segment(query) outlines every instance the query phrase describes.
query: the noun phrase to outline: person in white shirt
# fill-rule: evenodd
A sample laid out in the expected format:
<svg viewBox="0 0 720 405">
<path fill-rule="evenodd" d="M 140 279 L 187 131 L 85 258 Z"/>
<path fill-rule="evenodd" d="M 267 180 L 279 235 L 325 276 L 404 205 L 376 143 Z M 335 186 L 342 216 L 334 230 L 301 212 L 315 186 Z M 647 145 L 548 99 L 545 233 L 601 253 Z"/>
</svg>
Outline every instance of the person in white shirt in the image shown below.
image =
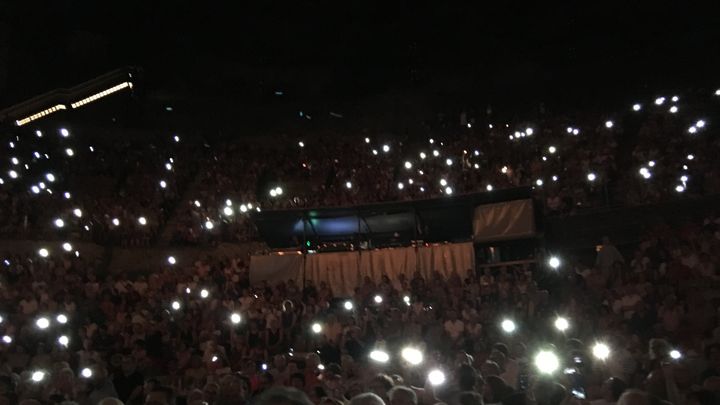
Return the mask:
<svg viewBox="0 0 720 405">
<path fill-rule="evenodd" d="M 463 322 L 457 318 L 457 314 L 453 311 L 448 312 L 448 320 L 445 321 L 444 326 L 445 331 L 450 337 L 454 342 L 458 339 L 465 330 L 465 326 Z"/>
</svg>

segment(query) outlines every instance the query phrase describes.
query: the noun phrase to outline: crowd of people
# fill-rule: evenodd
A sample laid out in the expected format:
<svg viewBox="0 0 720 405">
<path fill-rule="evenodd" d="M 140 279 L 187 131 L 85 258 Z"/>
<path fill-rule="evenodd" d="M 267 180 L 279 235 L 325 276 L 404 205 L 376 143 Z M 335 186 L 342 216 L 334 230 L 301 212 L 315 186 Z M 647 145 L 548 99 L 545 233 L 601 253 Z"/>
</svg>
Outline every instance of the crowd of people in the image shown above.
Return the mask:
<svg viewBox="0 0 720 405">
<path fill-rule="evenodd" d="M 258 210 L 342 206 L 380 202 L 449 197 L 454 194 L 485 192 L 514 187 L 532 187 L 549 215 L 568 215 L 587 208 L 660 202 L 681 196 L 714 194 L 720 190 L 719 177 L 711 151 L 719 146 L 713 124 L 716 95 L 696 92 L 683 96 L 667 96 L 648 99 L 614 113 L 588 113 L 571 116 L 542 114 L 532 120 L 494 121 L 491 116 L 470 118 L 464 112 L 454 124 L 436 125 L 427 120 L 422 133 L 397 135 L 320 131 L 273 136 L 210 140 L 195 135 L 122 132 L 68 126 L 40 129 L 25 127 L 5 133 L 2 157 L 7 166 L 0 177 L 0 231 L 3 235 L 55 239 L 73 236 L 106 244 L 153 245 L 168 227 L 165 239 L 178 244 L 202 244 L 221 241 L 242 242 L 257 238 L 249 214 Z M 57 218 L 65 221 L 62 230 L 56 224 Z M 72 215 L 79 208 L 83 217 Z"/>
<path fill-rule="evenodd" d="M 231 404 L 260 403 L 269 396 L 288 395 L 300 404 L 305 396 L 314 404 L 403 405 L 447 403 L 468 405 L 495 404 L 716 404 L 720 396 L 720 296 L 717 291 L 720 244 L 720 218 L 709 214 L 703 221 L 651 229 L 635 251 L 624 256 L 606 239 L 594 264 L 566 257 L 561 266 L 548 267 L 541 253 L 534 265 L 491 268 L 451 276 L 411 274 L 393 279 L 363 280 L 352 296 L 337 296 L 327 285 L 306 280 L 287 280 L 276 285 L 250 284 L 246 258 L 208 258 L 182 268 L 166 268 L 148 275 L 102 274 L 93 264 L 71 254 L 40 259 L 34 254 L 12 256 L 2 275 L 0 287 L 0 404 L 64 403 L 69 404 Z"/>
</svg>

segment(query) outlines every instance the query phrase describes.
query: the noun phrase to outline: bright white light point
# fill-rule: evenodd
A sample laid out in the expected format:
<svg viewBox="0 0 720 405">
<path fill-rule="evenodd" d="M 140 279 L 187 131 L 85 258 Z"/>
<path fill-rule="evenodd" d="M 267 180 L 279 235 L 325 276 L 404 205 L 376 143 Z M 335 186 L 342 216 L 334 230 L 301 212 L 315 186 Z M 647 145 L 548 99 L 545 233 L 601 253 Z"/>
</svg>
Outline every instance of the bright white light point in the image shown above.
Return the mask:
<svg viewBox="0 0 720 405">
<path fill-rule="evenodd" d="M 159 183 L 161 188 L 165 189 L 167 186 L 167 185 L 166 181 L 162 180 Z"/>
<path fill-rule="evenodd" d="M 542 156 L 542 160 L 545 161 L 547 161 L 547 157 L 546 156 Z"/>
<path fill-rule="evenodd" d="M 65 324 L 69 321 L 68 320 L 67 316 L 63 314 L 58 314 L 56 318 L 56 321 L 61 324 Z"/>
<path fill-rule="evenodd" d="M 548 152 L 552 154 L 554 154 L 556 151 L 557 150 L 555 146 L 551 146 L 548 148 Z"/>
<path fill-rule="evenodd" d="M 166 170 L 170 171 L 171 169 L 172 171 L 172 164 L 168 163 L 166 163 L 165 166 Z"/>
<path fill-rule="evenodd" d="M 669 112 L 674 114 L 675 113 L 678 111 L 678 107 L 676 106 L 671 106 L 669 110 Z"/>
<path fill-rule="evenodd" d="M 420 187 L 420 191 L 423 192 L 425 191 L 424 187 Z"/>
<path fill-rule="evenodd" d="M 74 156 L 74 152 L 73 149 L 69 148 L 66 148 L 65 151 L 66 154 L 71 157 Z"/>
<path fill-rule="evenodd" d="M 688 130 L 689 133 L 693 134 L 697 132 L 697 128 L 695 126 L 691 126 Z"/>
<path fill-rule="evenodd" d="M 191 293 L 191 289 L 188 287 L 186 287 L 185 290 L 186 293 L 189 294 Z"/>
<path fill-rule="evenodd" d="M 36 130 L 35 133 L 37 137 L 42 137 L 42 132 L 40 130 Z"/>
<path fill-rule="evenodd" d="M 67 192 L 65 192 L 64 195 L 65 199 L 71 199 L 71 193 Z"/>
<path fill-rule="evenodd" d="M 438 150 L 433 150 L 433 155 L 434 157 L 438 157 L 440 154 Z"/>
<path fill-rule="evenodd" d="M 4 335 L 2 338 L 3 342 L 7 344 L 13 343 L 12 342 L 13 340 L 11 336 L 7 335 Z"/>
<path fill-rule="evenodd" d="M 299 147 L 304 148 L 305 145 L 304 142 L 300 141 L 299 140 L 298 145 Z"/>
<path fill-rule="evenodd" d="M 69 339 L 67 336 L 63 335 L 58 338 L 58 343 L 63 346 L 65 346 L 67 347 L 69 343 Z"/>
<path fill-rule="evenodd" d="M 92 377 L 93 373 L 91 369 L 89 368 L 83 368 L 81 371 L 81 376 L 85 378 L 89 378 Z"/>
<path fill-rule="evenodd" d="M 238 324 L 241 322 L 241 318 L 240 314 L 236 313 L 232 313 L 230 317 L 231 322 L 234 324 Z"/>
<path fill-rule="evenodd" d="M 433 138 L 430 138 L 429 141 L 430 144 L 433 144 L 435 142 Z"/>
<path fill-rule="evenodd" d="M 353 302 L 348 300 L 344 302 L 344 308 L 349 311 L 353 309 L 354 307 L 354 306 Z"/>
<path fill-rule="evenodd" d="M 54 220 L 54 224 L 57 228 L 61 228 L 65 226 L 64 221 L 60 218 L 58 218 Z"/>
<path fill-rule="evenodd" d="M 412 365 L 420 365 L 423 361 L 423 354 L 420 350 L 411 347 L 407 347 L 402 349 L 401 353 L 401 357 L 407 362 Z"/>
<path fill-rule="evenodd" d="M 365 139 L 365 143 L 368 143 L 369 145 L 370 141 L 370 138 L 366 137 Z"/>
<path fill-rule="evenodd" d="M 412 163 L 408 161 L 407 160 L 404 164 L 404 167 L 407 169 L 411 169 L 412 167 Z"/>
<path fill-rule="evenodd" d="M 60 130 L 60 134 L 64 137 L 68 137 L 69 135 L 69 131 L 65 128 L 61 128 Z"/>
<path fill-rule="evenodd" d="M 54 182 L 55 180 L 55 176 L 51 173 L 47 173 L 46 175 L 46 179 L 51 182 Z"/>
<path fill-rule="evenodd" d="M 36 320 L 36 326 L 41 329 L 45 329 L 49 327 L 50 326 L 50 322 L 47 318 L 43 317 L 42 317 Z"/>
<path fill-rule="evenodd" d="M 249 210 L 253 208 L 253 204 L 252 203 L 248 203 L 247 205 L 247 209 Z M 242 211 L 242 207 L 241 205 L 241 209 Z"/>
<path fill-rule="evenodd" d="M 706 124 L 704 120 L 698 120 L 695 125 L 698 128 L 703 128 L 705 125 Z"/>
<path fill-rule="evenodd" d="M 435 386 L 442 385 L 446 380 L 445 374 L 441 371 L 436 369 L 429 372 L 428 377 L 428 381 L 429 381 L 431 385 Z"/>
<path fill-rule="evenodd" d="M 79 218 L 83 217 L 82 216 L 82 210 L 80 208 L 76 208 L 74 209 L 73 210 L 73 215 L 74 215 Z"/>
<path fill-rule="evenodd" d="M 569 328 L 569 322 L 566 318 L 562 317 L 557 317 L 554 323 L 555 328 L 562 332 L 563 332 Z"/>
<path fill-rule="evenodd" d="M 36 371 L 32 373 L 31 378 L 33 382 L 39 382 L 43 381 L 45 377 L 45 373 L 42 371 Z"/>
<path fill-rule="evenodd" d="M 687 156 L 687 160 L 692 160 L 694 159 L 694 155 L 692 154 L 688 154 Z"/>
<path fill-rule="evenodd" d="M 640 111 L 642 107 L 640 106 L 642 105 L 635 103 L 632 107 L 633 111 Z"/>
<path fill-rule="evenodd" d="M 493 190 L 493 186 L 489 184 L 486 186 L 486 190 L 488 191 L 492 191 Z"/>
<path fill-rule="evenodd" d="M 13 179 L 16 179 L 18 177 L 18 173 L 14 170 L 10 170 L 8 173 L 9 177 Z"/>
<path fill-rule="evenodd" d="M 139 217 L 138 220 L 139 224 L 144 226 L 145 225 L 147 224 L 147 221 L 145 217 L 143 216 Z"/>
<path fill-rule="evenodd" d="M 573 129 L 572 134 L 574 135 L 578 135 L 580 131 L 578 130 L 580 129 Z"/>
<path fill-rule="evenodd" d="M 212 230 L 214 227 L 214 225 L 212 221 L 208 220 L 205 223 L 205 228 L 209 230 Z"/>
<path fill-rule="evenodd" d="M 113 218 L 112 222 L 114 226 L 119 226 L 120 222 L 118 218 Z"/>
<path fill-rule="evenodd" d="M 555 182 L 558 180 L 558 176 L 554 175 L 552 177 L 552 181 Z"/>
<path fill-rule="evenodd" d="M 31 187 L 31 191 L 36 194 L 39 194 L 40 190 L 40 188 L 38 186 L 34 185 Z"/>
<path fill-rule="evenodd" d="M 352 183 L 349 181 L 348 180 L 345 184 L 345 186 L 347 189 L 351 189 L 352 187 Z"/>
<path fill-rule="evenodd" d="M 224 215 L 229 216 L 231 216 L 233 213 L 233 211 L 231 207 L 227 207 L 227 206 L 223 208 L 223 211 Z"/>
<path fill-rule="evenodd" d="M 445 192 L 447 195 L 451 195 L 453 193 L 453 189 L 449 186 L 445 188 Z"/>
<path fill-rule="evenodd" d="M 313 333 L 318 334 L 322 332 L 322 326 L 321 324 L 316 322 L 311 325 L 311 329 Z"/>
<path fill-rule="evenodd" d="M 639 170 L 639 174 L 643 175 L 643 176 L 647 173 L 649 173 L 649 170 L 645 167 L 641 167 Z"/>
<path fill-rule="evenodd" d="M 613 121 L 609 120 L 605 122 L 605 127 L 608 128 L 612 128 L 614 125 Z"/>
<path fill-rule="evenodd" d="M 72 245 L 70 243 L 66 242 L 62 245 L 63 250 L 70 252 L 72 249 Z"/>
<path fill-rule="evenodd" d="M 552 256 L 548 261 L 549 266 L 554 269 L 558 269 L 561 263 L 561 262 L 559 258 L 555 256 Z"/>
<path fill-rule="evenodd" d="M 501 172 L 504 174 L 508 172 L 508 168 L 507 166 L 504 166 L 501 168 Z"/>
<path fill-rule="evenodd" d="M 610 349 L 609 348 L 606 344 L 602 343 L 597 343 L 593 346 L 592 351 L 593 355 L 597 358 L 601 360 L 605 360 L 609 357 L 610 353 Z"/>
<path fill-rule="evenodd" d="M 413 179 L 408 179 L 408 184 L 413 185 L 411 184 L 415 184 L 414 183 Z"/>
<path fill-rule="evenodd" d="M 201 203 L 197 200 L 195 200 L 194 203 L 195 206 L 199 208 L 200 206 L 201 208 Z"/>
<path fill-rule="evenodd" d="M 656 98 L 655 101 L 654 101 L 656 105 L 661 105 L 665 102 L 665 98 L 663 97 L 660 97 Z"/>
<path fill-rule="evenodd" d="M 180 141 L 180 137 L 176 135 L 173 137 L 173 138 L 175 142 L 179 142 Z"/>
<path fill-rule="evenodd" d="M 167 262 L 171 265 L 177 264 L 176 263 L 176 258 L 173 256 L 168 256 L 167 258 Z"/>
<path fill-rule="evenodd" d="M 681 358 L 682 356 L 682 354 L 677 350 L 671 350 L 669 353 L 670 357 L 675 360 L 677 360 Z"/>
<path fill-rule="evenodd" d="M 410 300 L 411 302 L 410 296 L 406 295 L 403 297 L 403 301 L 408 305 L 410 305 Z"/>
<path fill-rule="evenodd" d="M 241 204 L 240 207 L 240 211 L 243 212 L 243 213 L 248 211 L 248 206 L 244 205 L 246 204 Z"/>
<path fill-rule="evenodd" d="M 275 191 L 278 196 L 283 194 L 283 189 L 279 186 L 275 188 Z"/>
<path fill-rule="evenodd" d="M 648 162 L 648 166 L 650 167 L 654 167 L 656 164 L 657 163 L 653 160 L 652 160 Z"/>
<path fill-rule="evenodd" d="M 467 125 L 468 128 L 471 128 L 472 127 L 471 123 L 468 122 Z"/>
<path fill-rule="evenodd" d="M 535 358 L 535 365 L 539 372 L 545 374 L 552 374 L 558 369 L 559 365 L 559 361 L 557 357 L 553 352 L 549 351 L 540 351 Z"/>
<path fill-rule="evenodd" d="M 688 180 L 688 176 L 684 175 L 680 177 L 680 180 L 683 182 L 687 182 Z"/>
<path fill-rule="evenodd" d="M 720 96 L 720 89 L 718 89 L 713 93 L 717 96 Z"/>
<path fill-rule="evenodd" d="M 537 179 L 535 183 L 536 183 L 537 186 L 542 186 L 543 184 L 543 180 L 541 179 Z"/>
<path fill-rule="evenodd" d="M 527 128 L 525 131 L 525 133 L 529 136 L 533 135 L 534 131 L 533 128 Z"/>
<path fill-rule="evenodd" d="M 512 333 L 516 330 L 516 326 L 514 322 L 512 320 L 506 319 L 502 321 L 501 326 L 504 332 L 508 333 Z"/>
<path fill-rule="evenodd" d="M 677 96 L 673 96 L 671 99 L 672 102 L 677 102 L 679 99 L 679 97 Z"/>
<path fill-rule="evenodd" d="M 571 133 L 573 132 L 573 128 L 571 127 L 567 127 L 566 130 L 567 133 Z"/>
<path fill-rule="evenodd" d="M 452 159 L 448 158 L 447 160 L 446 158 L 446 165 L 451 166 L 453 163 Z"/>
<path fill-rule="evenodd" d="M 373 155 L 378 155 L 378 151 L 375 149 L 372 150 Z"/>
<path fill-rule="evenodd" d="M 397 186 L 397 188 L 401 190 L 404 189 L 404 184 L 401 182 L 399 182 Z"/>
<path fill-rule="evenodd" d="M 445 179 L 441 179 L 440 181 L 440 185 L 444 187 L 445 186 L 447 185 L 447 181 Z"/>
<path fill-rule="evenodd" d="M 423 152 L 421 152 L 420 151 L 419 156 L 421 159 L 425 159 L 426 158 L 426 154 Z"/>
<path fill-rule="evenodd" d="M 19 163 L 19 161 L 16 157 L 12 157 L 11 159 L 11 163 L 14 165 L 18 165 Z"/>
<path fill-rule="evenodd" d="M 679 193 L 681 193 L 685 191 L 685 187 L 682 185 L 678 185 L 675 187 L 675 191 Z"/>
<path fill-rule="evenodd" d="M 388 153 L 390 149 L 389 145 L 386 144 L 382 146 L 382 148 L 383 152 Z"/>
<path fill-rule="evenodd" d="M 218 358 L 218 357 L 214 355 L 213 357 L 212 355 L 211 361 L 213 362 L 217 362 Z"/>
<path fill-rule="evenodd" d="M 370 352 L 369 357 L 374 361 L 381 363 L 387 363 L 389 360 L 389 356 L 387 352 L 380 350 L 374 350 Z"/>
<path fill-rule="evenodd" d="M 209 295 L 209 291 L 206 289 L 202 289 L 200 292 L 201 299 L 202 298 L 207 298 Z"/>
<path fill-rule="evenodd" d="M 374 298 L 373 297 L 375 303 L 379 304 L 383 302 L 383 300 L 382 296 L 378 295 L 375 295 Z"/>
<path fill-rule="evenodd" d="M 591 172 L 587 175 L 587 179 L 592 182 L 596 180 L 597 177 L 596 174 L 595 174 Z"/>
</svg>

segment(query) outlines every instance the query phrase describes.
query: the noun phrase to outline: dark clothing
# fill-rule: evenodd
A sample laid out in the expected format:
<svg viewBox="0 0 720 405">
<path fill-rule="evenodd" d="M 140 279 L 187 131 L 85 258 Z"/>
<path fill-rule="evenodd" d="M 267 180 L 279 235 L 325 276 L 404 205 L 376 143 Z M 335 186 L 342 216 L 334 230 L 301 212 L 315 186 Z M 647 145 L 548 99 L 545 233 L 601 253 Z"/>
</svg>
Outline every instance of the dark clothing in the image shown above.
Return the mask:
<svg viewBox="0 0 720 405">
<path fill-rule="evenodd" d="M 144 384 L 144 377 L 138 372 L 136 371 L 127 376 L 121 372 L 113 378 L 113 382 L 118 393 L 118 397 L 121 401 L 126 402 L 129 397 L 136 388 Z"/>
</svg>

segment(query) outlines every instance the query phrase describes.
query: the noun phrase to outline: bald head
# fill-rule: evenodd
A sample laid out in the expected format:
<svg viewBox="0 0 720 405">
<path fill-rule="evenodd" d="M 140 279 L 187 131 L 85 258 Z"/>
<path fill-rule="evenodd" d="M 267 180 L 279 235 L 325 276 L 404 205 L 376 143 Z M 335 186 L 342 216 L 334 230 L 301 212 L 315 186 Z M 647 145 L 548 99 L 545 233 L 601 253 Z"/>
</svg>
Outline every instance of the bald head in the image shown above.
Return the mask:
<svg viewBox="0 0 720 405">
<path fill-rule="evenodd" d="M 638 390 L 631 389 L 622 394 L 618 400 L 617 405 L 650 405 L 650 400 L 648 394 L 642 391 Z"/>
</svg>

